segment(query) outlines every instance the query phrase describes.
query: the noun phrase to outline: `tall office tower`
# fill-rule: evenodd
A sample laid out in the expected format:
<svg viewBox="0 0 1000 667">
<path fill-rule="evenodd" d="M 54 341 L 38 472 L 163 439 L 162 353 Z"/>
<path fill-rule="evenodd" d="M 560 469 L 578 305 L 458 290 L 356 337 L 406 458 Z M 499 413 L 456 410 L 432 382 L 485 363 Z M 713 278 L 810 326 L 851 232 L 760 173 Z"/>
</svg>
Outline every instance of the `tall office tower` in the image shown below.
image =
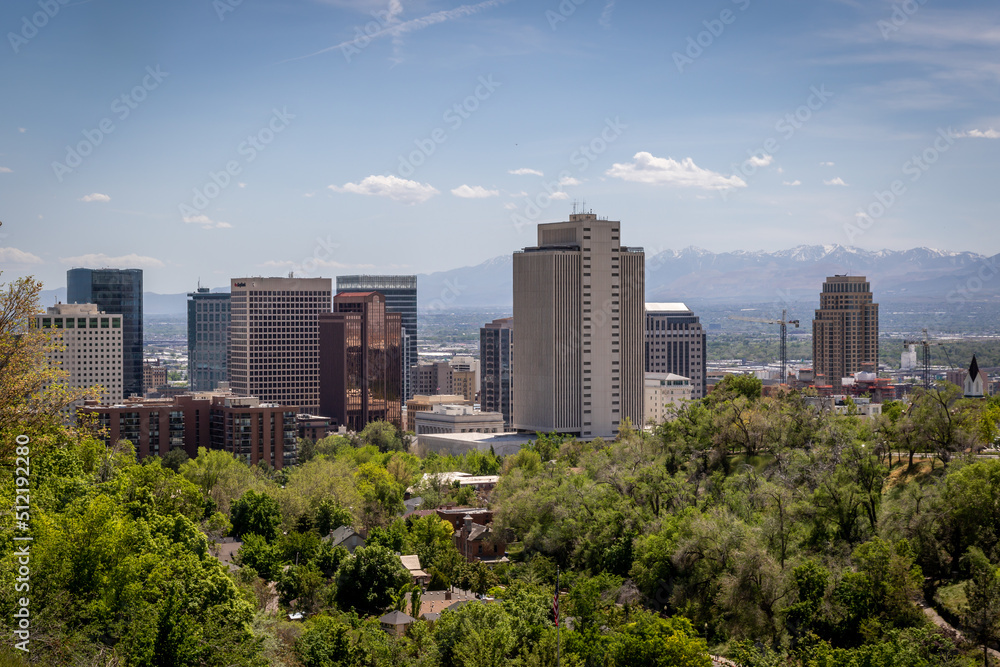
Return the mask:
<svg viewBox="0 0 1000 667">
<path fill-rule="evenodd" d="M 188 333 L 188 372 L 191 391 L 211 391 L 217 388 L 220 382 L 228 382 L 227 355 L 229 341 L 230 293 L 213 293 L 207 288 L 199 287 L 195 293 L 189 293 L 187 305 Z"/>
<path fill-rule="evenodd" d="M 818 383 L 830 383 L 836 391 L 842 387 L 842 378 L 859 371 L 876 372 L 878 363 L 878 304 L 873 302 L 873 295 L 866 277 L 839 275 L 827 278 L 823 285 L 820 297 L 820 308 L 816 310 L 813 325 L 813 367 Z"/>
<path fill-rule="evenodd" d="M 518 328 L 518 343 L 514 348 L 513 426 L 516 430 L 575 434 L 585 438 L 616 436 L 625 417 L 637 428 L 643 423 L 644 254 L 642 249 L 620 246 L 620 222 L 599 219 L 592 213 L 573 213 L 569 221 L 537 225 L 538 245 L 513 254 L 514 317 Z"/>
<path fill-rule="evenodd" d="M 320 412 L 353 430 L 360 431 L 371 421 L 387 421 L 402 427 L 402 370 L 400 362 L 402 337 L 401 314 L 387 312 L 385 297 L 377 292 L 341 292 L 334 297 L 333 312 L 319 315 L 320 345 Z"/>
<path fill-rule="evenodd" d="M 123 399 L 123 361 L 122 352 L 123 330 L 123 316 L 102 313 L 95 304 L 60 304 L 49 308 L 46 313 L 35 315 L 35 324 L 37 328 L 49 331 L 56 346 L 46 351 L 47 361 L 68 374 L 64 383 L 69 387 L 87 387 L 101 385 L 100 401 L 116 403 Z M 63 411 L 63 417 L 71 423 L 77 406 L 82 404 L 82 400 L 74 402 Z"/>
<path fill-rule="evenodd" d="M 401 367 L 402 371 L 404 401 L 412 398 L 415 392 L 415 382 L 412 369 L 418 362 L 417 343 L 417 276 L 413 275 L 380 276 L 374 275 L 352 275 L 348 276 L 338 276 L 336 280 L 337 292 L 359 292 L 378 291 L 385 296 L 386 313 L 399 313 L 402 317 L 403 339 Z"/>
<path fill-rule="evenodd" d="M 319 333 L 318 318 L 321 313 L 329 313 L 331 308 L 331 280 L 327 278 L 277 278 L 248 277 L 231 279 L 228 365 L 231 389 L 237 395 L 259 397 L 261 401 L 295 407 L 301 412 L 315 413 L 319 408 Z"/>
<path fill-rule="evenodd" d="M 683 303 L 647 303 L 645 324 L 645 371 L 649 373 L 671 373 L 689 378 L 691 389 L 691 398 L 695 400 L 703 398 L 706 390 L 705 359 L 707 348 L 706 334 L 697 316 Z"/>
<path fill-rule="evenodd" d="M 132 395 L 143 396 L 143 273 L 141 269 L 94 269 L 79 268 L 67 270 L 67 302 L 71 304 L 95 304 L 102 313 L 122 315 L 123 381 L 123 393 L 126 398 Z"/>
<path fill-rule="evenodd" d="M 503 414 L 505 428 L 510 428 L 512 421 L 511 417 L 512 411 L 513 341 L 514 323 L 513 316 L 494 320 L 480 329 L 481 400 L 481 408 L 483 412 L 497 412 Z"/>
</svg>

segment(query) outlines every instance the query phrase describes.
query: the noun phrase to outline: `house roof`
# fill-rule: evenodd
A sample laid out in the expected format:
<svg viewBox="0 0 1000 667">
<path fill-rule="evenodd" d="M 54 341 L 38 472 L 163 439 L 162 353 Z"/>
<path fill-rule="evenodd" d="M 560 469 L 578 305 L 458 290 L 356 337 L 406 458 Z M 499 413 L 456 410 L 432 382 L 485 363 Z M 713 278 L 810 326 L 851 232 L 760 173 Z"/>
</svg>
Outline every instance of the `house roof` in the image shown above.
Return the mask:
<svg viewBox="0 0 1000 667">
<path fill-rule="evenodd" d="M 979 374 L 979 369 L 976 357 L 974 354 L 969 369 L 969 374 L 970 378 L 974 381 L 978 378 Z"/>
<path fill-rule="evenodd" d="M 330 533 L 329 538 L 334 547 L 343 543 L 353 536 L 358 534 L 351 526 L 341 526 Z"/>
<path fill-rule="evenodd" d="M 400 559 L 404 567 L 405 567 L 412 572 L 416 570 L 423 570 L 418 555 L 401 555 Z"/>
<path fill-rule="evenodd" d="M 391 625 L 400 625 L 413 623 L 416 619 L 404 613 L 397 610 L 395 610 L 386 614 L 379 619 L 380 623 L 383 623 Z"/>
</svg>

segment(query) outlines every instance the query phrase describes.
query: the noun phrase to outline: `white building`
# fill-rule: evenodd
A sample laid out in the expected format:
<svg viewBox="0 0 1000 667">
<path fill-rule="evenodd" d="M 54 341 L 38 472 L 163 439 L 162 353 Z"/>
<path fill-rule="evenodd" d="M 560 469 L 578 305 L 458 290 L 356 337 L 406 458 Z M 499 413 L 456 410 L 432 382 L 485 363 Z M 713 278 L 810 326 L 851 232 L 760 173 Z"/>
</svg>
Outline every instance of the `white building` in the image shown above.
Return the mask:
<svg viewBox="0 0 1000 667">
<path fill-rule="evenodd" d="M 415 432 L 419 441 L 421 435 L 448 433 L 504 433 L 504 422 L 502 413 L 476 411 L 473 406 L 463 405 L 438 404 L 433 406 L 430 411 L 423 411 L 415 413 Z"/>
<path fill-rule="evenodd" d="M 48 362 L 69 374 L 64 384 L 70 387 L 101 387 L 99 398 L 102 403 L 120 403 L 123 399 L 123 354 L 122 315 L 102 313 L 95 304 L 59 304 L 35 316 L 35 326 L 51 333 L 53 345 L 47 352 Z M 64 417 L 71 419 L 81 400 L 64 409 Z"/>
<path fill-rule="evenodd" d="M 514 347 L 513 427 L 519 431 L 568 433 L 586 439 L 615 437 L 625 418 L 637 426 L 642 419 L 644 284 L 644 256 L 643 249 L 621 245 L 620 222 L 601 219 L 590 213 L 572 213 L 568 222 L 541 224 L 537 226 L 537 244 L 513 255 L 513 315 L 517 325 L 518 342 Z"/>
<path fill-rule="evenodd" d="M 644 424 L 660 424 L 671 417 L 672 408 L 692 399 L 693 389 L 689 378 L 671 373 L 656 373 L 646 372 L 644 383 Z"/>
</svg>

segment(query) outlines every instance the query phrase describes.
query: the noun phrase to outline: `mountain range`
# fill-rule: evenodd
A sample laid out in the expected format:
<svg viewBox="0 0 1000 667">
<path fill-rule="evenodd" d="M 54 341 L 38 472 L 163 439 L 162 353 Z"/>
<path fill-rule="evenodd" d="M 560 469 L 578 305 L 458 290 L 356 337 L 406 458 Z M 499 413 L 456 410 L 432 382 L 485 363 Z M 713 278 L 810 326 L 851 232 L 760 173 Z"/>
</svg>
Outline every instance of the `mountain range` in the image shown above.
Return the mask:
<svg viewBox="0 0 1000 667">
<path fill-rule="evenodd" d="M 842 245 L 813 245 L 772 252 L 742 250 L 717 253 L 694 247 L 663 251 L 646 258 L 646 300 L 730 303 L 817 300 L 824 278 L 838 274 L 863 275 L 869 279 L 877 301 L 908 302 L 1000 301 L 1000 254 L 991 257 L 971 252 L 955 252 L 923 248 L 871 251 Z M 425 312 L 444 312 L 457 308 L 510 308 L 512 304 L 512 255 L 507 254 L 476 265 L 419 275 L 418 308 Z M 185 314 L 187 294 L 145 293 L 144 309 L 147 314 Z M 42 292 L 43 306 L 65 299 L 65 288 Z"/>
</svg>

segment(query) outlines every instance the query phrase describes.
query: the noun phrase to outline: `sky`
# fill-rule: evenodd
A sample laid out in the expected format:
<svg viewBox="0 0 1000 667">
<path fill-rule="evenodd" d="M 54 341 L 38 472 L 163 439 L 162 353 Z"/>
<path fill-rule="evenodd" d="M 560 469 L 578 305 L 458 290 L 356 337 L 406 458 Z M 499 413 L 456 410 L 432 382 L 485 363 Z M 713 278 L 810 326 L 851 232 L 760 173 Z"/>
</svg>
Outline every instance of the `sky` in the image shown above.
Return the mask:
<svg viewBox="0 0 1000 667">
<path fill-rule="evenodd" d="M 622 242 L 653 252 L 695 246 L 714 251 L 786 249 L 803 244 L 843 244 L 869 249 L 926 247 L 991 255 L 1000 252 L 996 179 L 1000 140 L 1000 10 L 995 0 L 712 0 L 704 2 L 609 0 L 419 0 L 8 0 L 0 5 L 0 65 L 5 91 L 0 103 L 0 282 L 34 274 L 49 290 L 63 286 L 70 267 L 142 267 L 147 291 L 173 293 L 228 285 L 232 276 L 287 275 L 332 277 L 350 273 L 425 273 L 472 265 L 535 243 L 535 223 L 562 221 L 575 209 L 622 221 Z"/>
</svg>

